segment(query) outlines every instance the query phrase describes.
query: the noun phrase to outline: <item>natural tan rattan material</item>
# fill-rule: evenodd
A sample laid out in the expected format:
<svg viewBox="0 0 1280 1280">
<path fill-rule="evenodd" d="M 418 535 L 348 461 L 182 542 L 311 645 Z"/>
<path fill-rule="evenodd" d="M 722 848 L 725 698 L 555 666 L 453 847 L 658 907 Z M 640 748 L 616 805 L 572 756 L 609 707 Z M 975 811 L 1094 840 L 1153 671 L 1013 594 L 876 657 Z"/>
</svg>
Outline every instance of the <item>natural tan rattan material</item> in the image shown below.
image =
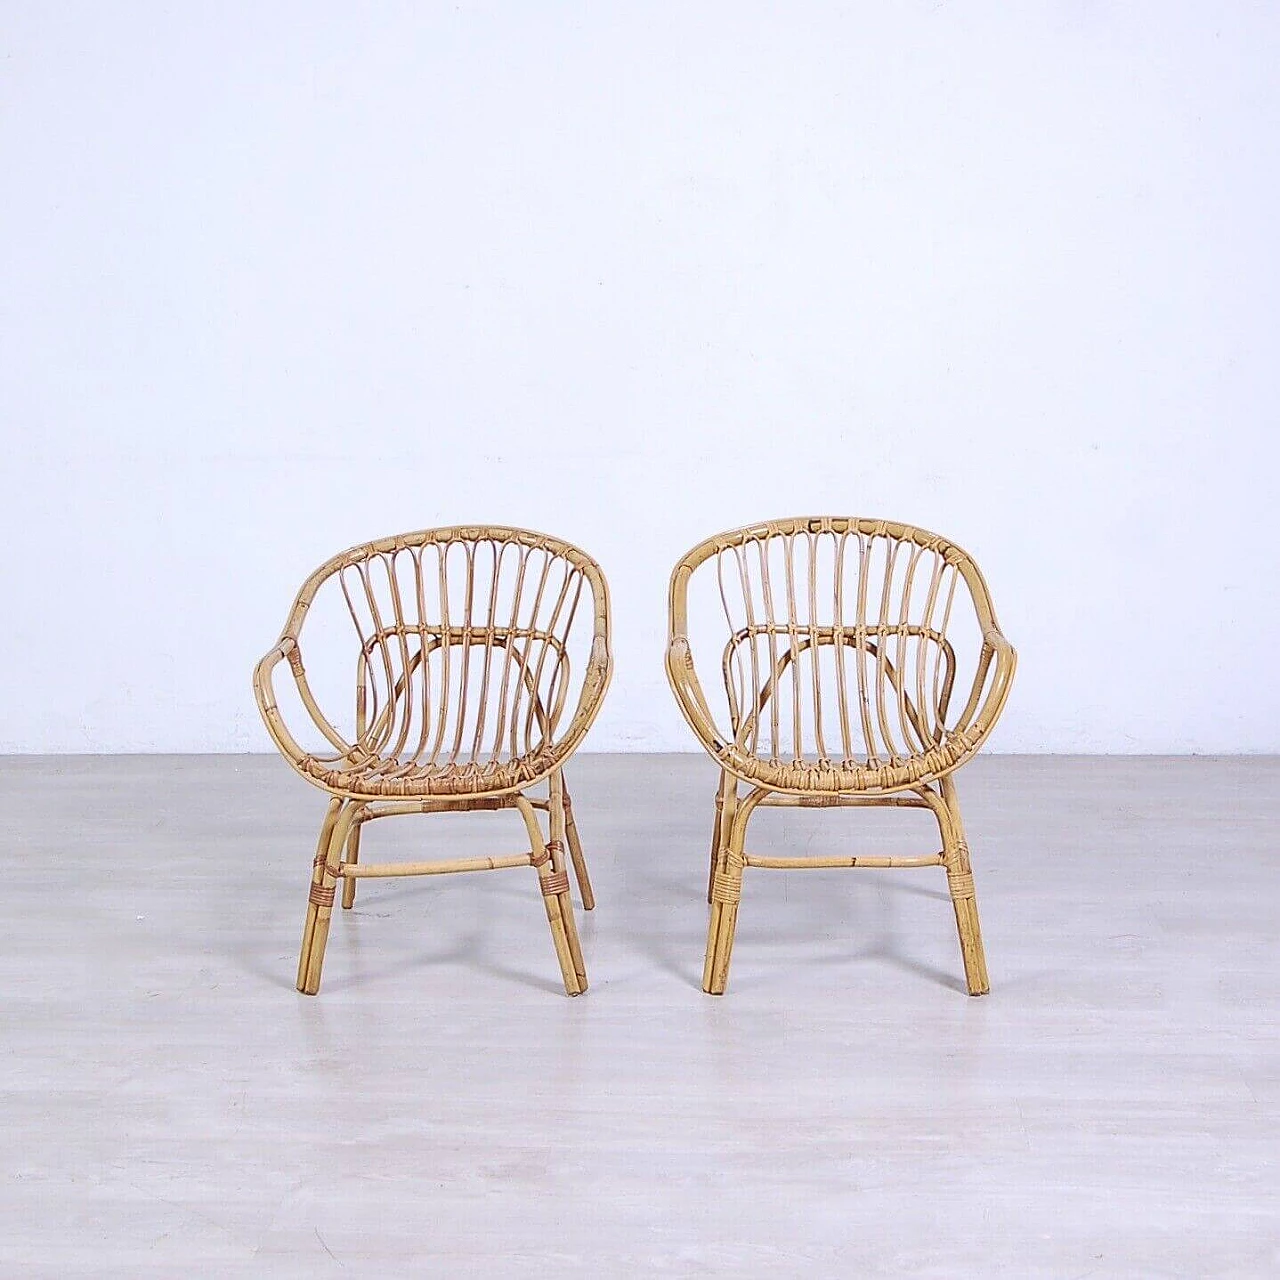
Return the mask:
<svg viewBox="0 0 1280 1280">
<path fill-rule="evenodd" d="M 536 870 L 566 990 L 572 996 L 586 990 L 587 981 L 570 899 L 568 861 L 572 863 L 586 910 L 595 904 L 562 768 L 597 715 L 612 671 L 607 583 L 594 559 L 559 539 L 521 529 L 481 526 L 432 529 L 359 545 L 327 561 L 303 583 L 278 642 L 258 663 L 253 677 L 257 703 L 273 740 L 295 771 L 331 795 L 313 866 L 296 987 L 307 995 L 318 992 L 336 885 L 342 881 L 342 907 L 352 907 L 358 878 L 421 875 L 523 866 Z M 530 851 L 495 857 L 371 865 L 360 862 L 360 836 L 365 823 L 385 816 L 514 808 L 522 817 Z M 356 674 L 354 705 L 346 718 L 323 712 L 304 658 L 303 625 L 324 595 L 354 625 L 357 643 L 342 647 Z M 326 746 L 305 750 L 284 723 L 272 683 L 273 669 L 287 661 L 301 703 Z M 537 812 L 547 813 L 548 835 L 543 835 Z M 333 648 L 316 641 L 321 657 Z M 545 783 L 545 795 L 526 794 Z M 310 626 L 305 653 L 313 654 Z"/>
<path fill-rule="evenodd" d="M 943 866 L 947 872 L 969 992 L 977 996 L 989 988 L 968 849 L 952 775 L 985 741 L 1007 701 L 1017 657 L 1000 630 L 985 582 L 966 552 L 930 532 L 892 521 L 827 517 L 773 521 L 718 535 L 699 544 L 674 567 L 670 585 L 668 677 L 685 719 L 723 771 L 716 798 L 708 898 L 711 910 L 703 985 L 708 994 L 724 993 L 745 868 L 888 867 Z M 760 806 L 805 807 L 897 806 L 930 810 L 940 827 L 942 851 L 920 857 L 758 856 L 744 851 L 750 815 Z M 696 639 L 691 639 L 691 588 L 709 581 L 708 606 L 696 620 L 723 617 L 715 626 L 721 637 L 702 657 L 704 667 L 717 661 L 725 698 L 719 720 L 695 670 Z M 967 638 L 974 678 L 962 704 L 952 703 Z"/>
</svg>

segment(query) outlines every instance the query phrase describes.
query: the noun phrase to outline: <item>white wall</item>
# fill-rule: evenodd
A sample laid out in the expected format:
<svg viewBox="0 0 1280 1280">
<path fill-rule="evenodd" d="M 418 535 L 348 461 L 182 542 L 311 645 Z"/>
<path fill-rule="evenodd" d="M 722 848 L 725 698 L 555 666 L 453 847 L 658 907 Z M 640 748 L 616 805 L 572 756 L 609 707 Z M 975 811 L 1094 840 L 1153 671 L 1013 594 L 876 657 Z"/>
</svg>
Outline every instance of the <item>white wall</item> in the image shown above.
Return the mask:
<svg viewBox="0 0 1280 1280">
<path fill-rule="evenodd" d="M 6 7 L 0 34 L 0 416 L 2 425 L 0 751 L 267 750 L 248 682 L 304 574 L 332 551 L 370 536 L 457 520 L 492 520 L 554 530 L 596 553 L 615 588 L 618 674 L 592 749 L 691 749 L 661 674 L 665 579 L 672 560 L 706 532 L 797 511 L 891 515 L 952 535 L 980 559 L 1023 667 L 995 747 L 1012 751 L 1278 751 L 1276 484 L 1280 8 L 1253 4 L 641 4 L 43 3 Z"/>
</svg>

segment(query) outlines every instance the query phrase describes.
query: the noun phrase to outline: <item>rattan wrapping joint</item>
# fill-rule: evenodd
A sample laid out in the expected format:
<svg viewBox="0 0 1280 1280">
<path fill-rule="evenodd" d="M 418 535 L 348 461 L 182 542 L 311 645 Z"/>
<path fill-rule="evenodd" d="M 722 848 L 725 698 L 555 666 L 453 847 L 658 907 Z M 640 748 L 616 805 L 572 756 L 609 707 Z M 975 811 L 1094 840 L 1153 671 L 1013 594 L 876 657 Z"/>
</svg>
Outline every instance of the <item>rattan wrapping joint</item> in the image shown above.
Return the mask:
<svg viewBox="0 0 1280 1280">
<path fill-rule="evenodd" d="M 971 872 L 952 872 L 948 871 L 948 882 L 952 898 L 975 898 L 974 878 Z"/>
<path fill-rule="evenodd" d="M 567 867 L 540 879 L 540 885 L 543 895 L 549 897 L 568 893 L 570 888 Z"/>
<path fill-rule="evenodd" d="M 313 883 L 310 888 L 308 899 L 310 903 L 322 908 L 327 907 L 331 908 L 334 902 L 335 894 L 335 886 L 331 885 L 327 887 L 318 883 Z"/>
<path fill-rule="evenodd" d="M 712 900 L 719 903 L 736 904 L 741 899 L 741 876 L 731 875 L 717 871 L 712 877 Z"/>
</svg>

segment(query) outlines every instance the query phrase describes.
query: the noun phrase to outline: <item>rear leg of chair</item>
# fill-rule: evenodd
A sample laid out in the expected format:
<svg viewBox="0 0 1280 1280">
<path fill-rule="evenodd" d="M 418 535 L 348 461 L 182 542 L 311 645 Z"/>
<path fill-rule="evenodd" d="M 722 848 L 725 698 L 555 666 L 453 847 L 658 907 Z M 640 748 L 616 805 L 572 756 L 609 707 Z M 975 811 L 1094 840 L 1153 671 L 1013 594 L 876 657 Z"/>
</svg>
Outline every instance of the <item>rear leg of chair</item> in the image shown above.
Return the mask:
<svg viewBox="0 0 1280 1280">
<path fill-rule="evenodd" d="M 547 850 L 551 858 L 552 873 L 556 876 L 557 895 L 561 897 L 561 915 L 580 992 L 585 990 L 587 986 L 584 961 L 572 907 L 565 848 L 567 837 L 567 811 L 563 804 L 553 803 L 549 810 L 549 824 L 551 835 Z M 558 888 L 563 882 L 563 889 Z"/>
<path fill-rule="evenodd" d="M 990 986 L 984 951 L 969 853 L 954 783 L 948 775 L 942 779 L 941 789 L 951 831 L 943 830 L 947 877 L 955 915 L 968 991 L 971 996 L 989 993 Z"/>
<path fill-rule="evenodd" d="M 570 896 L 568 870 L 564 863 L 563 843 L 554 839 L 549 843 L 544 842 L 533 808 L 523 796 L 517 796 L 514 800 L 524 819 L 531 843 L 532 863 L 537 871 L 547 917 L 566 992 L 572 997 L 588 989 L 585 968 L 574 920 Z M 551 809 L 553 831 L 563 823 L 563 810 L 554 804 Z"/>
<path fill-rule="evenodd" d="M 561 772 L 559 775 L 563 814 L 568 847 L 584 909 L 589 911 L 594 909 L 595 899 L 574 816 L 571 798 Z"/>
<path fill-rule="evenodd" d="M 343 864 L 353 866 L 358 864 L 359 860 L 360 840 L 363 823 L 353 821 L 347 841 L 346 855 Z M 353 878 L 343 878 L 342 906 L 345 911 L 353 908 L 356 898 L 357 880 Z"/>
<path fill-rule="evenodd" d="M 357 809 L 353 803 L 331 802 L 314 865 L 296 988 L 304 994 L 315 995 L 319 989 L 342 850 L 347 839 Z"/>
</svg>

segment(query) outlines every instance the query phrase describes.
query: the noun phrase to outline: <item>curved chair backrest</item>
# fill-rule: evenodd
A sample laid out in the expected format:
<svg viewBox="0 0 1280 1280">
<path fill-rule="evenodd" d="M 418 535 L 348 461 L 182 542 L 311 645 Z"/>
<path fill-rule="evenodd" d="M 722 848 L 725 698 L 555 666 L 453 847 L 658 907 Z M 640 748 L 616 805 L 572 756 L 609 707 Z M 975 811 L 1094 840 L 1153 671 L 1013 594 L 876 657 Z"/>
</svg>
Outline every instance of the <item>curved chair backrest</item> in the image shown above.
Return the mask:
<svg viewBox="0 0 1280 1280">
<path fill-rule="evenodd" d="M 574 749 L 596 715 L 611 670 L 608 590 L 598 564 L 581 550 L 548 535 L 512 528 L 487 526 L 430 529 L 363 544 L 330 559 L 312 574 L 299 592 L 281 639 L 296 641 L 298 659 L 292 663 L 302 697 L 320 729 L 339 752 L 355 758 L 377 757 L 410 768 L 441 766 L 490 768 L 503 761 L 537 759 L 548 765 Z M 357 643 L 346 651 L 355 673 L 355 705 L 343 728 L 321 706 L 301 657 L 316 647 L 303 627 L 321 600 L 350 621 Z"/>
<path fill-rule="evenodd" d="M 891 770 L 908 760 L 932 759 L 932 775 L 955 763 L 941 751 L 958 734 L 972 750 L 995 722 L 1008 684 L 995 701 L 982 698 L 995 678 L 994 645 L 1002 643 L 986 586 L 974 561 L 958 547 L 927 531 L 886 520 L 800 517 L 761 524 L 708 538 L 678 562 L 671 579 L 669 671 L 687 718 L 713 752 L 783 766 L 830 766 L 867 780 L 880 769 L 880 785 L 902 785 Z M 683 661 L 712 684 L 710 672 L 718 667 L 724 694 L 723 715 L 714 714 L 696 674 L 690 683 L 671 664 Z M 976 676 L 972 688 L 952 697 L 967 668 Z M 718 638 L 707 646 L 705 636 L 714 631 Z M 713 622 L 717 599 L 722 621 Z"/>
</svg>

